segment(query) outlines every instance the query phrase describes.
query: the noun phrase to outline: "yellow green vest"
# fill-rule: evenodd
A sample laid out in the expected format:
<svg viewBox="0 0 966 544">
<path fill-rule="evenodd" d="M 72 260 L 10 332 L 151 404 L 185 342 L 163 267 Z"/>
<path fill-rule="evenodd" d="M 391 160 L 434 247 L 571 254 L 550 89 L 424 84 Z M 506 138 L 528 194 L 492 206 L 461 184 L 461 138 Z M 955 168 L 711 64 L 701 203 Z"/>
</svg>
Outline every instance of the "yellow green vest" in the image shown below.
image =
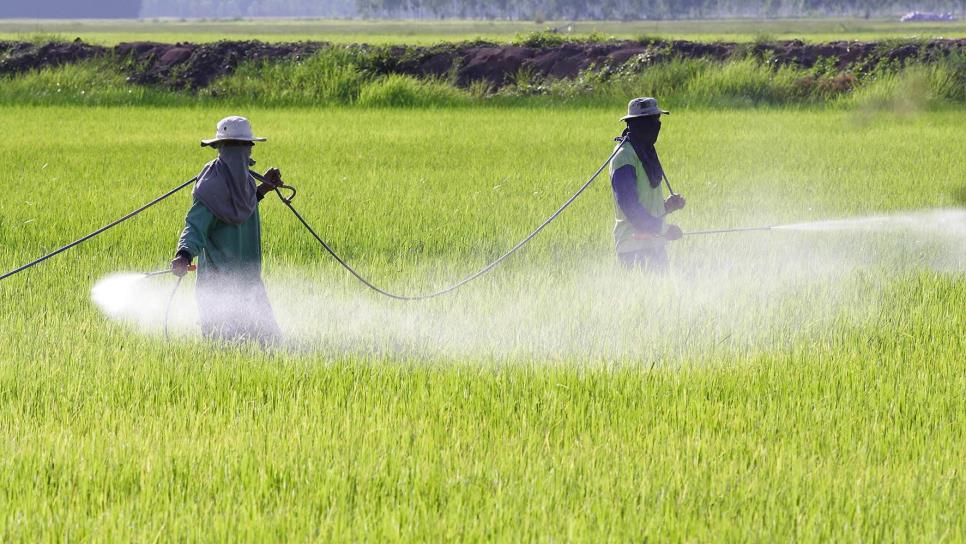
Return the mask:
<svg viewBox="0 0 966 544">
<path fill-rule="evenodd" d="M 665 234 L 667 229 L 664 219 L 665 215 L 663 186 L 651 187 L 649 180 L 641 162 L 629 141 L 626 141 L 619 145 L 619 149 L 610 163 L 609 172 L 612 179 L 615 171 L 626 165 L 634 166 L 639 203 L 653 216 L 660 219 L 660 234 Z M 616 221 L 614 232 L 616 251 L 622 253 L 651 249 L 663 246 L 666 241 L 662 238 L 638 239 L 634 237 L 638 232 L 626 217 L 623 212 L 617 204 L 615 198 Z"/>
</svg>

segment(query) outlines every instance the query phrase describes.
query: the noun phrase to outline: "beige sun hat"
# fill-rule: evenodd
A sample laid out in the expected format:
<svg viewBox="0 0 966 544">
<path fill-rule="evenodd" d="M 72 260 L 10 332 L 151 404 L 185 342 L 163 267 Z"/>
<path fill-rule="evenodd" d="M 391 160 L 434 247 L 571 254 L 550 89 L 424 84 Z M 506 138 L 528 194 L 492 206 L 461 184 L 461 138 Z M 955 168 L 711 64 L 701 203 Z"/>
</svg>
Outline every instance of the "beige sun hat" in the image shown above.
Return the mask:
<svg viewBox="0 0 966 544">
<path fill-rule="evenodd" d="M 640 97 L 634 99 L 629 102 L 627 110 L 628 114 L 620 119 L 622 121 L 632 118 L 658 115 L 665 114 L 670 114 L 670 112 L 659 108 L 657 99 L 650 97 Z"/>
<path fill-rule="evenodd" d="M 200 141 L 202 146 L 207 146 L 222 141 L 230 140 L 235 141 L 262 142 L 266 141 L 266 138 L 254 136 L 250 122 L 247 118 L 239 116 L 230 116 L 219 121 L 216 127 L 216 134 L 214 138 Z"/>
</svg>

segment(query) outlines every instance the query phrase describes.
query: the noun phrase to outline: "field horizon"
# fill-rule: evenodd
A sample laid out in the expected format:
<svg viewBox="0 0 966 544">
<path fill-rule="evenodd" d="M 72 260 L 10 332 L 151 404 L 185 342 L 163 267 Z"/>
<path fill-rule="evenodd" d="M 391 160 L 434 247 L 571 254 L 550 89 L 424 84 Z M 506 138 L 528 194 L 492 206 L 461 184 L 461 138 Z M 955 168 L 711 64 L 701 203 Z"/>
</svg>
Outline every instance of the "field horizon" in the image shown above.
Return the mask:
<svg viewBox="0 0 966 544">
<path fill-rule="evenodd" d="M 662 21 L 559 21 L 363 20 L 289 19 L 200 20 L 161 20 L 151 19 L 129 20 L 0 20 L 0 39 L 33 39 L 52 35 L 69 40 L 80 37 L 86 41 L 103 45 L 113 45 L 125 41 L 150 40 L 171 43 L 183 41 L 206 42 L 224 39 L 256 39 L 267 41 L 323 40 L 338 43 L 406 44 L 430 45 L 443 42 L 471 40 L 511 41 L 519 35 L 552 30 L 560 35 L 578 39 L 596 36 L 619 39 L 636 39 L 642 36 L 699 41 L 731 41 L 748 42 L 764 39 L 801 39 L 808 41 L 955 38 L 966 37 L 966 21 L 900 23 L 895 19 L 823 18 L 765 19 L 672 20 Z"/>
</svg>

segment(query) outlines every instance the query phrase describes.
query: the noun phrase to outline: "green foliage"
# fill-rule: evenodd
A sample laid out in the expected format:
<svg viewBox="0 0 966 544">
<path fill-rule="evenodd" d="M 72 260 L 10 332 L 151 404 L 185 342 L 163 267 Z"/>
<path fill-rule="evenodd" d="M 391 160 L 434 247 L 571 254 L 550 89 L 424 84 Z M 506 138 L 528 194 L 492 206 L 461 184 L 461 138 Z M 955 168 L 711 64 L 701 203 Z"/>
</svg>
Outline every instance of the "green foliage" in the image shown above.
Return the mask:
<svg viewBox="0 0 966 544">
<path fill-rule="evenodd" d="M 513 85 L 521 89 L 528 89 L 534 86 L 539 81 L 533 68 L 528 66 L 520 66 L 511 76 L 512 85 Z"/>
<path fill-rule="evenodd" d="M 137 104 L 172 105 L 190 103 L 190 98 L 176 93 L 154 90 L 146 87 L 128 84 L 123 76 L 118 72 L 110 61 L 105 59 L 86 61 L 31 71 L 22 74 L 0 77 L 0 102 L 9 104 L 42 105 L 70 104 L 77 105 L 133 105 Z"/>
<path fill-rule="evenodd" d="M 442 81 L 434 80 L 422 80 L 408 76 L 393 74 L 377 79 L 365 85 L 362 90 L 358 100 L 358 105 L 365 107 L 392 107 L 405 108 L 428 107 L 443 107 L 469 104 L 469 96 L 462 91 Z"/>
<path fill-rule="evenodd" d="M 767 104 L 775 105 L 812 104 L 888 109 L 902 97 L 908 102 L 917 101 L 916 110 L 945 104 L 966 102 L 966 79 L 962 55 L 954 55 L 944 61 L 927 65 L 913 65 L 905 69 L 892 64 L 878 66 L 873 73 L 858 77 L 849 72 L 838 72 L 832 62 L 823 62 L 812 71 L 791 66 L 776 66 L 765 59 L 746 57 L 722 63 L 706 59 L 677 59 L 655 62 L 643 54 L 644 59 L 632 60 L 617 70 L 588 71 L 573 80 L 540 81 L 528 72 L 529 77 L 517 77 L 515 83 L 497 93 L 496 100 L 509 104 L 524 103 L 529 99 L 544 103 L 558 101 L 584 105 L 619 104 L 634 96 L 658 96 L 676 103 L 717 107 L 746 107 Z"/>
<path fill-rule="evenodd" d="M 810 70 L 811 74 L 820 77 L 825 76 L 836 75 L 839 71 L 837 67 L 838 59 L 833 56 L 820 56 Z"/>
<path fill-rule="evenodd" d="M 516 45 L 537 48 L 545 48 L 558 46 L 574 39 L 560 33 L 548 31 L 538 31 L 524 34 L 518 34 L 512 42 Z"/>
<path fill-rule="evenodd" d="M 524 106 L 557 103 L 618 106 L 632 96 L 653 95 L 682 104 L 731 107 L 745 107 L 763 104 L 831 104 L 839 106 L 887 109 L 903 95 L 925 107 L 966 102 L 966 55 L 959 53 L 925 62 L 902 63 L 887 59 L 856 73 L 838 70 L 835 58 L 821 58 L 811 69 L 777 65 L 772 58 L 749 55 L 728 61 L 677 58 L 668 47 L 652 47 L 620 66 L 591 67 L 573 79 L 557 80 L 543 77 L 528 65 L 511 74 L 509 84 L 500 89 L 486 82 L 474 82 L 467 88 L 457 88 L 458 64 L 454 64 L 444 78 L 417 79 L 392 73 L 404 61 L 385 47 L 334 46 L 299 61 L 248 62 L 196 94 L 189 91 L 169 92 L 127 83 L 122 71 L 133 69 L 106 58 L 0 78 L 0 95 L 10 103 L 28 104 L 145 105 L 179 105 L 193 100 L 282 106 L 399 105 L 403 107 L 443 107 L 474 102 Z"/>
<path fill-rule="evenodd" d="M 301 61 L 250 62 L 240 65 L 234 73 L 215 82 L 201 93 L 205 96 L 222 97 L 247 103 L 325 105 L 351 104 L 356 101 L 368 77 L 360 68 L 361 54 L 350 48 L 334 47 L 325 49 Z"/>
<path fill-rule="evenodd" d="M 757 32 L 753 37 L 751 42 L 755 45 L 768 45 L 773 43 L 777 40 L 772 34 L 764 32 Z"/>
<path fill-rule="evenodd" d="M 966 101 L 966 80 L 963 69 L 963 55 L 951 57 L 948 62 L 931 65 L 914 65 L 902 71 L 884 75 L 859 88 L 845 100 L 849 105 L 865 110 L 884 110 L 906 115 L 912 114 L 942 103 Z"/>
<path fill-rule="evenodd" d="M 773 69 L 765 64 L 752 59 L 748 58 L 726 63 L 711 70 L 702 70 L 689 80 L 684 91 L 690 100 L 710 104 L 735 105 L 770 103 L 777 104 L 791 102 L 800 97 L 796 96 L 794 82 L 798 74 L 793 68 L 787 67 Z"/>
<path fill-rule="evenodd" d="M 644 45 L 653 44 L 651 43 L 661 42 L 665 40 L 665 38 L 659 35 L 653 34 L 640 34 L 632 38 L 632 41 L 635 41 Z"/>
<path fill-rule="evenodd" d="M 675 58 L 667 62 L 654 64 L 649 66 L 639 73 L 627 75 L 616 79 L 611 94 L 618 96 L 679 96 L 689 91 L 693 86 L 691 82 L 709 70 L 717 69 L 714 62 L 702 59 L 679 59 Z M 634 94 L 635 89 L 638 93 Z"/>
<path fill-rule="evenodd" d="M 477 100 L 481 100 L 489 97 L 493 87 L 491 83 L 485 80 L 477 80 L 470 83 L 466 89 L 468 94 L 473 98 Z"/>
<path fill-rule="evenodd" d="M 507 105 L 536 105 L 557 101 L 587 105 L 620 105 L 630 96 L 652 95 L 683 104 L 736 107 L 764 104 L 825 104 L 885 108 L 904 100 L 918 103 L 920 107 L 966 102 L 966 71 L 962 53 L 932 64 L 913 64 L 906 68 L 886 62 L 858 76 L 835 70 L 832 61 L 824 61 L 812 70 L 784 67 L 751 57 L 720 63 L 706 59 L 682 59 L 673 57 L 658 61 L 646 54 L 616 69 L 590 69 L 572 80 L 543 79 L 530 67 L 521 67 L 513 76 L 510 84 L 496 92 L 490 83 L 478 81 L 465 90 L 455 86 L 455 72 L 451 71 L 447 79 L 420 79 L 397 74 L 381 77 L 372 76 L 374 64 L 380 62 L 378 54 L 339 47 L 326 49 L 299 62 L 283 61 L 248 63 L 199 92 L 197 98 L 187 91 L 169 92 L 128 83 L 115 64 L 107 60 L 89 61 L 0 78 L 0 94 L 8 103 L 114 105 L 132 104 L 176 105 L 198 100 L 244 104 L 323 106 L 362 104 L 366 106 L 443 107 L 476 101 Z"/>
<path fill-rule="evenodd" d="M 611 41 L 615 41 L 618 39 L 614 36 L 608 36 L 603 33 L 598 31 L 594 31 L 587 35 L 582 41 L 594 43 L 603 43 Z"/>
</svg>

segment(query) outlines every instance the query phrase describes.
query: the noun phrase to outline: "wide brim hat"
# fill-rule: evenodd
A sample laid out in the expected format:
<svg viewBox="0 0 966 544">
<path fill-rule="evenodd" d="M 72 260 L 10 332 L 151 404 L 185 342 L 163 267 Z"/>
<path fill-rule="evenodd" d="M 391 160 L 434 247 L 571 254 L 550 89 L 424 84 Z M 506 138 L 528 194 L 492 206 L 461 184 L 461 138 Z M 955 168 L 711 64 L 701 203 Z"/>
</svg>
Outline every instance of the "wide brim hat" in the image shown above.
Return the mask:
<svg viewBox="0 0 966 544">
<path fill-rule="evenodd" d="M 214 138 L 204 140 L 200 141 L 202 146 L 208 146 L 218 142 L 229 141 L 264 142 L 267 138 L 254 136 L 250 122 L 247 118 L 239 116 L 230 116 L 219 121 L 216 127 L 216 134 Z"/>
<path fill-rule="evenodd" d="M 624 121 L 632 118 L 645 117 L 659 115 L 666 115 L 671 113 L 660 108 L 656 99 L 651 97 L 641 97 L 633 99 L 629 102 L 626 115 L 619 120 Z"/>
</svg>

